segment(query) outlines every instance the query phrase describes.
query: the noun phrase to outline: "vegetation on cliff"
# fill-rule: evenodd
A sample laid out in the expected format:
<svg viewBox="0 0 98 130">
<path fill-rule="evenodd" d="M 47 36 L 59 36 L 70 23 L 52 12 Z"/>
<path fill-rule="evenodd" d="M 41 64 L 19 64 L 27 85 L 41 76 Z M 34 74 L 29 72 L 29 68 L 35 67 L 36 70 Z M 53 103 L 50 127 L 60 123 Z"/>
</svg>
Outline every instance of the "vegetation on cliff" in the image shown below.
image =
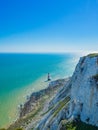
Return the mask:
<svg viewBox="0 0 98 130">
<path fill-rule="evenodd" d="M 93 53 L 86 56 L 89 56 L 90 58 L 97 57 L 98 55 L 98 53 Z"/>
<path fill-rule="evenodd" d="M 94 75 L 93 77 L 97 83 L 98 79 L 98 74 Z"/>
<path fill-rule="evenodd" d="M 73 121 L 66 123 L 66 121 L 64 121 L 62 122 L 62 126 L 61 130 L 98 130 L 98 127 L 93 126 L 80 121 Z"/>
</svg>

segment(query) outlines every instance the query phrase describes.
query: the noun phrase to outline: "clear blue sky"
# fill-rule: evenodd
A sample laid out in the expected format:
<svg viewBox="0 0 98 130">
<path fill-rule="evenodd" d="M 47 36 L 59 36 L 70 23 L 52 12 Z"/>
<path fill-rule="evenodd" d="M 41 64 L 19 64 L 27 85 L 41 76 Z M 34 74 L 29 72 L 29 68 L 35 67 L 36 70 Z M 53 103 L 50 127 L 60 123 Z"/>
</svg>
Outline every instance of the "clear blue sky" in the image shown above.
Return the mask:
<svg viewBox="0 0 98 130">
<path fill-rule="evenodd" d="M 84 51 L 98 51 L 98 0 L 0 0 L 0 52 L 53 52 Z"/>
</svg>

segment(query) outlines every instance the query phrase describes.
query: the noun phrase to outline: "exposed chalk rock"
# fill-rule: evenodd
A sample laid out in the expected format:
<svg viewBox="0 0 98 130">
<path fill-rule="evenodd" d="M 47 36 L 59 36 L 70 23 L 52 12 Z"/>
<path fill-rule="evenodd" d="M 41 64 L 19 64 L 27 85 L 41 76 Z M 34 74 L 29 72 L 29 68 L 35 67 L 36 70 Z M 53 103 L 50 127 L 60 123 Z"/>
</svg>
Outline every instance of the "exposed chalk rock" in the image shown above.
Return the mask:
<svg viewBox="0 0 98 130">
<path fill-rule="evenodd" d="M 98 126 L 98 83 L 98 55 L 91 57 L 93 56 L 89 55 L 88 56 L 80 58 L 80 60 L 77 66 L 76 67 L 75 71 L 72 77 L 71 82 L 72 86 L 71 87 L 71 95 L 70 112 L 70 116 L 77 117 L 78 117 L 84 122 L 94 125 Z"/>
</svg>

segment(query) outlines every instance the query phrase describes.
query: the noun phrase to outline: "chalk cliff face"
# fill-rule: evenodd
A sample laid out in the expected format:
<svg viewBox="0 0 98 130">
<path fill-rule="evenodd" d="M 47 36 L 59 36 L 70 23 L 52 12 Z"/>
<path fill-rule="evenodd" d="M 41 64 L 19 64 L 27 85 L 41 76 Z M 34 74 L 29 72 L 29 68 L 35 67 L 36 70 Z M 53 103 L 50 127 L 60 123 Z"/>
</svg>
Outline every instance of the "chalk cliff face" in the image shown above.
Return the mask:
<svg viewBox="0 0 98 130">
<path fill-rule="evenodd" d="M 84 122 L 94 125 L 98 126 L 98 55 L 92 55 L 92 54 L 85 57 L 80 58 L 80 60 L 76 68 L 71 80 L 71 95 L 70 112 L 69 117 L 79 118 Z"/>
</svg>

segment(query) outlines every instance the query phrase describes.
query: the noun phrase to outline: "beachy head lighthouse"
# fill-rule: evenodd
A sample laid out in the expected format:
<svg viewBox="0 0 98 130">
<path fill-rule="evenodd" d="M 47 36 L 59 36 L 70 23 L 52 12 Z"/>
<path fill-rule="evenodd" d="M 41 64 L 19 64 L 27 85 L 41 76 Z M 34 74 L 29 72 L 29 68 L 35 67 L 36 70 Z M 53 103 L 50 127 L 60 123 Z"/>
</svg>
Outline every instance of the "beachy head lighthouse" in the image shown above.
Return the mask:
<svg viewBox="0 0 98 130">
<path fill-rule="evenodd" d="M 49 72 L 48 75 L 47 80 L 50 81 L 51 80 Z"/>
</svg>

